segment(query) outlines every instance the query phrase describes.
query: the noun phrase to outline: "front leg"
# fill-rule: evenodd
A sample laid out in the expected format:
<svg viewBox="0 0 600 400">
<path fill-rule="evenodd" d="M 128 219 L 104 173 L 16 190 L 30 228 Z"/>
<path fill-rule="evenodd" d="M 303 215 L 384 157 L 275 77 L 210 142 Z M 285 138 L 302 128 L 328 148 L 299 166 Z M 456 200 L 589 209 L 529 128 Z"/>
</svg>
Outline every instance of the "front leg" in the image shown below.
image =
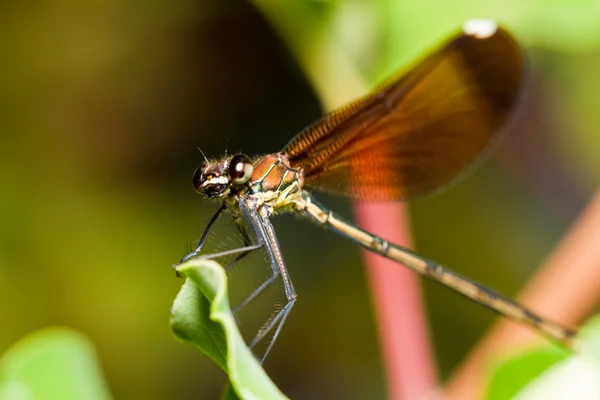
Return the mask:
<svg viewBox="0 0 600 400">
<path fill-rule="evenodd" d="M 181 264 L 197 256 L 201 250 L 211 230 L 216 222 L 220 216 L 226 209 L 226 204 L 223 204 L 219 209 L 213 216 L 207 225 L 195 249 L 191 252 L 182 258 L 179 264 Z"/>
<path fill-rule="evenodd" d="M 254 245 L 253 241 L 251 237 L 248 233 L 245 227 L 241 217 L 238 215 L 233 215 L 233 220 L 238 230 L 242 237 L 244 244 L 246 248 L 252 247 Z M 225 270 L 228 271 L 238 262 L 250 253 L 251 249 L 241 253 L 225 267 Z M 264 244 L 260 238 L 258 238 L 258 243 L 255 244 L 262 248 Z"/>
</svg>

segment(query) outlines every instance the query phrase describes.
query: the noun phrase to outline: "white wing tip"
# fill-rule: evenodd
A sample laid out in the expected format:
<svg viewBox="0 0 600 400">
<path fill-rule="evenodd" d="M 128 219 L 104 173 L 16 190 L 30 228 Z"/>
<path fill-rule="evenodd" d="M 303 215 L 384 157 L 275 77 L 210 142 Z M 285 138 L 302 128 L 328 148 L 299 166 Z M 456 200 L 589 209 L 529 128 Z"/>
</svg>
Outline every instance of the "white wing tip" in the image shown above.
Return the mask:
<svg viewBox="0 0 600 400">
<path fill-rule="evenodd" d="M 467 21 L 463 25 L 463 32 L 467 35 L 469 35 L 479 39 L 483 39 L 488 38 L 494 35 L 498 29 L 497 23 L 491 20 L 485 19 L 472 19 Z"/>
</svg>

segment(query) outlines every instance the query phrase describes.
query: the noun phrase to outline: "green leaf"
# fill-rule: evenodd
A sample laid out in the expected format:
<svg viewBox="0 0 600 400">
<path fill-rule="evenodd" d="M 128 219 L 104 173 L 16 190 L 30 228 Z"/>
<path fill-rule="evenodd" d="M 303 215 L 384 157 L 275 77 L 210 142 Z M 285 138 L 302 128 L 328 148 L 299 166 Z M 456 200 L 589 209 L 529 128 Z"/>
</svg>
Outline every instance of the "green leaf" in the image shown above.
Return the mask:
<svg viewBox="0 0 600 400">
<path fill-rule="evenodd" d="M 75 331 L 65 328 L 49 328 L 29 335 L 12 346 L 0 359 L 0 400 L 53 399 L 67 400 L 72 399 L 106 400 L 111 398 L 103 378 L 93 347 L 87 338 Z"/>
<path fill-rule="evenodd" d="M 194 283 L 191 279 L 186 280 L 175 300 L 172 310 L 171 327 L 176 336 L 180 339 L 194 345 L 208 356 L 222 369 L 227 373 L 226 358 L 226 341 L 224 332 L 220 324 L 210 318 L 210 302 Z"/>
<path fill-rule="evenodd" d="M 287 399 L 269 378 L 245 343 L 239 331 L 228 302 L 226 273 L 219 264 L 211 260 L 193 260 L 179 266 L 176 270 L 187 278 L 175 300 L 172 309 L 171 326 L 173 331 L 178 338 L 195 346 L 208 356 L 227 373 L 234 390 L 241 399 Z M 233 398 L 226 390 L 222 398 Z"/>
<path fill-rule="evenodd" d="M 544 347 L 542 348 L 530 349 L 522 353 L 516 355 L 501 363 L 496 369 L 492 380 L 490 384 L 488 399 L 493 400 L 508 399 L 512 398 L 528 383 L 539 375 L 550 366 L 567 358 L 568 351 L 554 347 Z"/>
<path fill-rule="evenodd" d="M 582 328 L 576 342 L 577 351 L 573 353 L 559 347 L 546 346 L 524 352 L 514 356 L 502 362 L 495 370 L 486 398 L 495 400 L 516 398 L 523 400 L 546 398 L 560 399 L 575 398 L 584 400 L 600 398 L 600 318 L 596 317 Z"/>
</svg>

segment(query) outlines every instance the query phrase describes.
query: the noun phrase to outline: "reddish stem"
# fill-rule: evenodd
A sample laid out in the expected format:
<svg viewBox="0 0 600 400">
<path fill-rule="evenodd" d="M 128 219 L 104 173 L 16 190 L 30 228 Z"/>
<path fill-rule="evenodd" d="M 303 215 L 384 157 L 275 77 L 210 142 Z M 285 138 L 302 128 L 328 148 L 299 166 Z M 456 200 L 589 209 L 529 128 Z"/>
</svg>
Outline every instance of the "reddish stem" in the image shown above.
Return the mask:
<svg viewBox="0 0 600 400">
<path fill-rule="evenodd" d="M 409 399 L 424 398 L 436 387 L 436 375 L 425 314 L 423 307 L 419 279 L 413 272 L 395 262 L 363 249 L 362 254 L 367 267 L 382 350 L 382 355 L 387 375 L 389 399 Z M 354 205 L 354 209 L 358 223 L 361 227 L 390 241 L 410 248 L 412 243 L 407 216 L 403 205 L 396 203 L 359 203 Z"/>
</svg>

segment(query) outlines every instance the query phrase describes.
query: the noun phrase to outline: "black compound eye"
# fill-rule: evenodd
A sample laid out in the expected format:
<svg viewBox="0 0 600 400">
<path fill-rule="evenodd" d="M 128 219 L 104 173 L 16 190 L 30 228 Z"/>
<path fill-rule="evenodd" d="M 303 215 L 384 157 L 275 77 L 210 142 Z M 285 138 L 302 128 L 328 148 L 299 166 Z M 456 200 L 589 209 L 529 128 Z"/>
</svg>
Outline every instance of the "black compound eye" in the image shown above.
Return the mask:
<svg viewBox="0 0 600 400">
<path fill-rule="evenodd" d="M 229 178 L 232 183 L 238 185 L 246 183 L 251 177 L 253 172 L 253 164 L 249 157 L 242 155 L 236 155 L 231 159 L 228 171 Z"/>
<path fill-rule="evenodd" d="M 193 176 L 193 185 L 196 192 L 201 193 L 202 188 L 201 190 L 202 185 L 205 180 L 204 176 L 203 175 L 203 167 L 198 167 L 195 172 Z"/>
</svg>

